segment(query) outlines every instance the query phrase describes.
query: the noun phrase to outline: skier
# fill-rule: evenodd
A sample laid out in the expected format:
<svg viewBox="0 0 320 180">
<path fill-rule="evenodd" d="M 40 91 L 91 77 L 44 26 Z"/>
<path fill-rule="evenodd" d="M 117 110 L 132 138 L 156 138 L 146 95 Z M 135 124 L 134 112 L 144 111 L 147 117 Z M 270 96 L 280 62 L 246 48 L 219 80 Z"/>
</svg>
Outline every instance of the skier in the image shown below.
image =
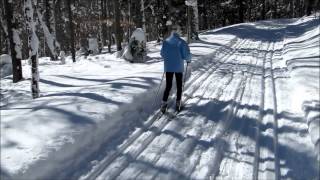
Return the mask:
<svg viewBox="0 0 320 180">
<path fill-rule="evenodd" d="M 181 108 L 181 102 L 182 90 L 183 82 L 182 82 L 184 67 L 184 59 L 189 63 L 191 62 L 191 56 L 188 44 L 184 40 L 180 38 L 179 34 L 179 29 L 180 29 L 178 25 L 173 25 L 171 35 L 164 40 L 161 50 L 161 55 L 164 60 L 164 70 L 166 77 L 166 87 L 163 96 L 161 108 L 161 112 L 165 114 L 167 107 L 168 103 L 167 102 L 168 98 L 172 85 L 173 76 L 175 75 L 176 81 L 177 90 L 176 103 L 176 111 L 180 112 Z"/>
</svg>

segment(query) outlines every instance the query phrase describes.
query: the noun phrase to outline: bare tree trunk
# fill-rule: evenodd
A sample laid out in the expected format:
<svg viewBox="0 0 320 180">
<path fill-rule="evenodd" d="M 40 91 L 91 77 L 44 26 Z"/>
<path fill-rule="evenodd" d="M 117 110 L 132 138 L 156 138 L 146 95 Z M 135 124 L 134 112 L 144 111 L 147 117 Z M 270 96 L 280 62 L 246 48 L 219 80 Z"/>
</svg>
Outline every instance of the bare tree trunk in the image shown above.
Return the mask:
<svg viewBox="0 0 320 180">
<path fill-rule="evenodd" d="M 113 0 L 114 4 L 115 21 L 115 29 L 116 41 L 117 51 L 123 50 L 122 49 L 122 45 L 121 47 L 122 40 L 123 36 L 122 38 L 122 30 L 120 24 L 120 15 L 121 17 L 120 10 L 120 5 L 118 0 Z"/>
<path fill-rule="evenodd" d="M 252 0 L 249 0 L 249 4 L 248 2 L 249 5 L 247 6 L 248 8 L 248 16 L 247 17 L 249 22 L 251 22 L 252 17 L 251 13 L 252 15 L 251 8 L 253 7 L 252 4 Z"/>
<path fill-rule="evenodd" d="M 31 85 L 32 97 L 34 98 L 38 98 L 40 93 L 39 86 L 39 81 L 38 62 L 38 52 L 39 42 L 38 38 L 36 34 L 35 19 L 34 21 L 33 15 L 34 13 L 32 0 L 25 0 L 24 3 L 24 7 L 25 19 L 27 23 L 28 37 L 29 51 L 31 62 L 31 73 L 32 71 Z"/>
<path fill-rule="evenodd" d="M 237 0 L 238 8 L 239 19 L 239 23 L 243 23 L 244 21 L 244 10 L 243 12 L 244 8 L 243 5 L 243 1 L 241 0 Z"/>
<path fill-rule="evenodd" d="M 128 0 L 128 32 L 127 30 L 128 36 L 128 40 L 127 38 L 128 44 L 131 36 L 131 2 L 132 4 L 131 0 Z"/>
<path fill-rule="evenodd" d="M 3 43 L 4 41 L 2 29 L 0 26 L 0 54 L 4 54 L 3 51 Z M 0 21 L 0 23 L 1 23 L 1 22 Z"/>
<path fill-rule="evenodd" d="M 107 19 L 108 19 L 107 23 L 107 27 L 108 35 L 107 33 L 108 39 L 108 52 L 111 53 L 111 46 L 112 42 L 111 33 L 111 12 L 110 14 L 111 10 L 111 7 L 110 0 L 107 0 L 107 5 L 106 3 L 107 9 Z"/>
<path fill-rule="evenodd" d="M 142 27 L 144 32 L 146 33 L 146 26 L 145 22 L 146 24 L 145 13 L 144 0 L 140 0 L 141 9 L 142 17 Z"/>
<path fill-rule="evenodd" d="M 194 15 L 194 24 L 195 30 L 194 28 L 195 32 L 194 33 L 196 41 L 197 40 L 199 40 L 198 34 L 199 32 L 199 17 L 198 8 L 198 4 L 197 0 L 195 0 L 197 4 L 195 5 L 197 6 L 192 6 L 193 11 Z"/>
<path fill-rule="evenodd" d="M 294 1 L 290 1 L 290 13 L 289 17 L 294 18 L 295 14 L 294 16 L 295 13 L 294 12 L 294 2 L 296 1 L 292 0 Z"/>
<path fill-rule="evenodd" d="M 265 18 L 266 10 L 266 4 L 265 0 L 262 0 L 262 5 L 261 18 L 263 20 L 265 20 L 266 16 Z"/>
<path fill-rule="evenodd" d="M 102 20 L 101 31 L 102 31 L 101 36 L 102 46 L 105 46 L 106 45 L 107 33 L 107 26 L 106 22 L 107 18 L 107 6 L 106 1 L 108 0 L 100 0 L 101 6 L 100 4 L 101 8 L 101 22 Z"/>
<path fill-rule="evenodd" d="M 48 50 L 50 50 L 49 52 L 52 60 L 57 60 L 58 56 L 59 46 L 59 44 L 56 39 L 55 27 L 55 23 L 54 6 L 53 0 L 45 0 L 44 2 L 45 8 L 44 19 L 44 23 L 42 17 L 43 15 L 37 9 L 37 15 L 45 36 L 48 49 L 46 53 L 48 53 Z"/>
<path fill-rule="evenodd" d="M 73 62 L 76 62 L 75 55 L 75 48 L 74 33 L 73 18 L 72 10 L 71 5 L 71 0 L 68 0 L 68 6 L 67 4 L 69 19 L 70 37 L 70 40 L 71 50 Z"/>
<path fill-rule="evenodd" d="M 22 78 L 22 73 L 21 58 L 23 57 L 17 57 L 17 56 L 21 56 L 21 52 L 17 52 L 16 51 L 16 44 L 14 39 L 14 35 L 17 36 L 18 36 L 18 34 L 14 34 L 14 30 L 15 26 L 12 22 L 13 18 L 13 14 L 12 1 L 6 0 L 4 2 L 6 10 L 7 28 L 8 35 L 10 47 L 11 56 L 13 73 L 13 83 L 15 83 L 21 80 Z"/>
<path fill-rule="evenodd" d="M 273 7 L 274 9 L 273 15 L 272 18 L 275 19 L 278 17 L 277 9 L 278 7 L 277 3 L 278 5 L 277 0 L 275 0 L 274 3 Z"/>
<path fill-rule="evenodd" d="M 7 35 L 5 34 L 7 34 L 5 29 L 4 26 L 5 23 L 3 18 L 4 16 L 2 9 L 0 7 L 0 25 L 1 23 L 0 28 L 0 54 L 4 54 L 7 52 L 3 49 L 7 46 L 6 45 L 5 43 L 7 38 L 6 39 Z M 0 1 L 0 4 L 3 8 L 4 4 L 3 6 L 2 1 Z"/>
<path fill-rule="evenodd" d="M 310 14 L 311 16 L 312 11 L 312 7 L 314 3 L 314 0 L 306 0 L 306 9 L 305 14 L 309 16 Z"/>
<path fill-rule="evenodd" d="M 190 43 L 191 43 L 191 30 L 192 32 L 191 27 L 191 7 L 189 6 L 187 6 L 187 27 L 188 29 L 187 34 L 188 34 L 187 38 L 187 42 Z"/>
<path fill-rule="evenodd" d="M 48 49 L 50 52 L 51 58 L 55 60 L 58 58 L 58 52 L 56 44 L 57 44 L 55 36 L 51 33 L 53 31 L 49 29 L 50 25 L 50 20 L 46 20 L 47 23 L 46 24 L 43 20 L 43 15 L 38 11 L 40 10 L 36 9 L 36 15 L 37 13 L 38 20 L 40 24 L 44 34 L 44 39 L 48 47 Z M 47 18 L 46 16 L 45 20 Z M 44 46 L 45 48 L 45 45 Z"/>
</svg>

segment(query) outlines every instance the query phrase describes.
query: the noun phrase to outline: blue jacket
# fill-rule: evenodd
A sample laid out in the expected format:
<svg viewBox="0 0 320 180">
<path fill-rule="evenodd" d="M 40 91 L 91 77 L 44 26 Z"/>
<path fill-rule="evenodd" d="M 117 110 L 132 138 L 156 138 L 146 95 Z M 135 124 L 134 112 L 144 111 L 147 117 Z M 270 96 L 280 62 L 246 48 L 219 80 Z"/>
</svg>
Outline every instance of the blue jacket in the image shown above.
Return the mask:
<svg viewBox="0 0 320 180">
<path fill-rule="evenodd" d="M 161 55 L 164 60 L 164 71 L 167 72 L 183 72 L 184 70 L 184 61 L 182 60 L 186 60 L 188 62 L 192 61 L 191 60 L 191 56 L 189 48 L 187 43 L 182 39 L 181 39 L 177 33 L 174 33 L 166 39 L 163 43 L 161 50 Z"/>
</svg>

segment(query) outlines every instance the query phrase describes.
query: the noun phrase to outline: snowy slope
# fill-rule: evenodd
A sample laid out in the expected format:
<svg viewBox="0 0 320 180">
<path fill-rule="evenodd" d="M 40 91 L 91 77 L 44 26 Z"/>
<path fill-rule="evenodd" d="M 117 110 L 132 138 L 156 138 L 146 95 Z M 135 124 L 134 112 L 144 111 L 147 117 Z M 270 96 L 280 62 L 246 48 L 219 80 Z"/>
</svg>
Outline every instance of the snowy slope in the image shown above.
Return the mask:
<svg viewBox="0 0 320 180">
<path fill-rule="evenodd" d="M 250 179 L 254 177 L 261 179 L 319 179 L 319 163 L 315 146 L 319 144 L 319 97 L 319 21 L 312 16 L 299 19 L 268 21 L 241 24 L 206 32 L 200 35 L 201 40 L 190 45 L 193 56 L 193 62 L 188 75 L 184 97 L 185 109 L 174 119 L 168 121 L 166 116 L 156 116 L 160 102 L 163 86 L 158 90 L 162 75 L 163 64 L 159 54 L 160 46 L 152 42 L 148 44 L 150 60 L 145 64 L 132 64 L 107 54 L 78 58 L 78 62 L 73 64 L 69 58 L 66 65 L 48 61 L 44 58 L 40 59 L 41 90 L 42 98 L 30 101 L 30 66 L 24 63 L 23 68 L 25 80 L 16 84 L 11 83 L 12 77 L 8 76 L 1 79 L 1 176 L 10 179 L 62 178 L 89 179 L 203 179 Z"/>
</svg>

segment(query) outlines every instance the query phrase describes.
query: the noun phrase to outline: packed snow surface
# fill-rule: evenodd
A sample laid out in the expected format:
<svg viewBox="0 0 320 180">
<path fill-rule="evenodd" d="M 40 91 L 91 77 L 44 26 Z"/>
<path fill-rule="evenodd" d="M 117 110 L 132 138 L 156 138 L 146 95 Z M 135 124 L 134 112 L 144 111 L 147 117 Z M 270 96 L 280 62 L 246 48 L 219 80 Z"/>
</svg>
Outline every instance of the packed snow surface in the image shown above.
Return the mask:
<svg viewBox="0 0 320 180">
<path fill-rule="evenodd" d="M 118 58 L 113 54 L 104 53 L 87 57 L 79 56 L 74 64 L 70 57 L 66 57 L 66 64 L 44 58 L 39 59 L 40 84 L 41 98 L 31 100 L 30 83 L 31 68 L 24 60 L 23 65 L 23 81 L 13 84 L 11 76 L 1 77 L 1 179 L 168 179 L 244 179 L 319 179 L 319 124 L 319 60 L 319 20 L 313 16 L 298 19 L 263 21 L 239 24 L 205 32 L 199 35 L 200 40 L 189 45 L 193 56 L 192 63 L 188 70 L 183 99 L 184 110 L 173 117 L 174 89 L 170 98 L 169 113 L 161 116 L 158 110 L 165 82 L 161 83 L 163 72 L 163 62 L 159 53 L 161 45 L 154 42 L 148 42 L 148 61 L 144 63 L 130 63 Z"/>
</svg>

